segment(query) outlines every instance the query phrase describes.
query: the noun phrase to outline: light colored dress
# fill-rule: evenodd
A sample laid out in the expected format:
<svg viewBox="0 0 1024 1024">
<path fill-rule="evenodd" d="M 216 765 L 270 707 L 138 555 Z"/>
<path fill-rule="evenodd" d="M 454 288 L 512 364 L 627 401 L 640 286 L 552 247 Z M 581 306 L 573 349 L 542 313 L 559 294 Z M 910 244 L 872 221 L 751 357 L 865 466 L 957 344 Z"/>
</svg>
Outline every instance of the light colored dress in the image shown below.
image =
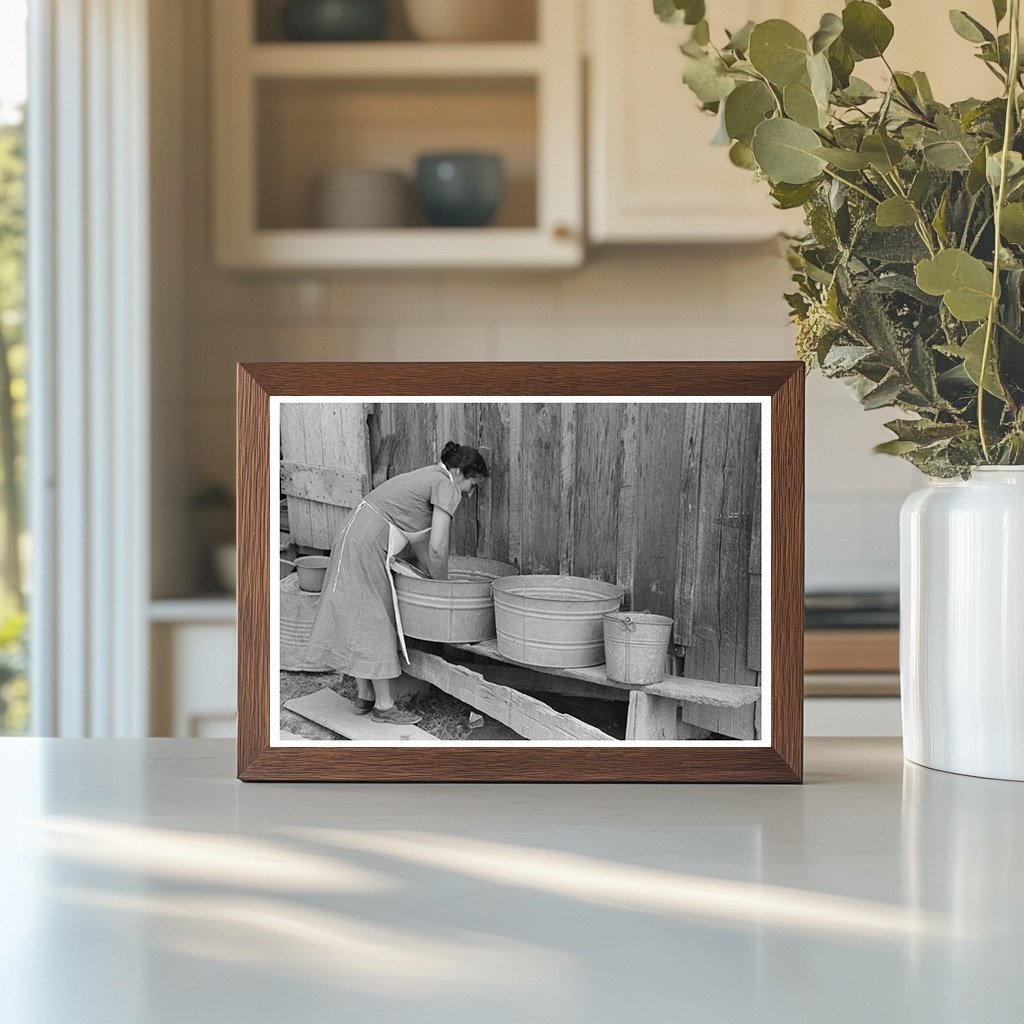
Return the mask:
<svg viewBox="0 0 1024 1024">
<path fill-rule="evenodd" d="M 308 656 L 355 677 L 366 679 L 392 679 L 402 674 L 399 650 L 405 651 L 389 560 L 411 541 L 429 536 L 435 506 L 453 516 L 463 496 L 446 467 L 440 463 L 390 478 L 370 492 L 351 515 L 336 537 L 323 585 L 321 601 L 308 646 Z"/>
</svg>

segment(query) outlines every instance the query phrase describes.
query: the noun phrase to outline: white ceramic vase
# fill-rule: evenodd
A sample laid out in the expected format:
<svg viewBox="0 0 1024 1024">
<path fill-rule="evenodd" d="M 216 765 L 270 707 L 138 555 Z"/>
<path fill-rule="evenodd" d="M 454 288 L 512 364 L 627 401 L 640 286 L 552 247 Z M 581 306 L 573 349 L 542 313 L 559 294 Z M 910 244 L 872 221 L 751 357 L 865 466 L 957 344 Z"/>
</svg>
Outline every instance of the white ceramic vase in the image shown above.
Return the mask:
<svg viewBox="0 0 1024 1024">
<path fill-rule="evenodd" d="M 963 774 L 1024 781 L 1024 467 L 983 467 L 975 469 L 970 480 L 937 481 L 908 497 L 901 512 L 901 606 L 900 653 L 904 753 L 908 759 L 923 766 Z"/>
</svg>

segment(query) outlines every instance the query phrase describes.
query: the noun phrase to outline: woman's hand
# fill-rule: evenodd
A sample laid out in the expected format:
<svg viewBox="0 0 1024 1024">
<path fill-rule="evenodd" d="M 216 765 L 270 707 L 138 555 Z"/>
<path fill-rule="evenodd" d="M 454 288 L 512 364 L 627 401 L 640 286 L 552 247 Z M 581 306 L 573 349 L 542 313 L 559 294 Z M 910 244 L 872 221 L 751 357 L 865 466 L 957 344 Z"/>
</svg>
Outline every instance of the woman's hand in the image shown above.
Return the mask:
<svg viewBox="0 0 1024 1024">
<path fill-rule="evenodd" d="M 451 516 L 446 512 L 435 506 L 433 510 L 433 516 L 426 554 L 426 565 L 431 578 L 438 580 L 446 580 L 448 576 L 448 565 Z"/>
</svg>

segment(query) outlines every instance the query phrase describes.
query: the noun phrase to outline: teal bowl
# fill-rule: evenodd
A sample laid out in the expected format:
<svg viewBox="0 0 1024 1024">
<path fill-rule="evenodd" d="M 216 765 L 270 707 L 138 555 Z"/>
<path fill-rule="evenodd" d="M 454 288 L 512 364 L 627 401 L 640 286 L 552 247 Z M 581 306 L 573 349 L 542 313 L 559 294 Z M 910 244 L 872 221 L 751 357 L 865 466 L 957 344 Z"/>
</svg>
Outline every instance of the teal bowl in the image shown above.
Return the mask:
<svg viewBox="0 0 1024 1024">
<path fill-rule="evenodd" d="M 502 159 L 495 154 L 476 152 L 427 153 L 418 159 L 416 169 L 416 191 L 425 215 L 432 225 L 448 227 L 480 227 L 490 223 L 500 207 L 504 194 L 504 174 Z"/>
<path fill-rule="evenodd" d="M 367 41 L 381 39 L 386 32 L 388 17 L 387 0 L 290 0 L 281 13 L 281 23 L 285 38 L 294 41 L 326 42 L 341 41 Z"/>
</svg>

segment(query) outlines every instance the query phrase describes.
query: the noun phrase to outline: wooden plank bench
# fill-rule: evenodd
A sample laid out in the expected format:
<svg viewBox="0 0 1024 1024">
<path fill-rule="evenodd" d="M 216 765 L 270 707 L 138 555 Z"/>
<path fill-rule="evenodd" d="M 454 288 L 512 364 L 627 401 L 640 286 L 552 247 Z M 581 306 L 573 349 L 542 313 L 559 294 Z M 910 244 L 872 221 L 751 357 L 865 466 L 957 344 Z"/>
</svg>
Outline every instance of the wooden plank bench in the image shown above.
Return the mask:
<svg viewBox="0 0 1024 1024">
<path fill-rule="evenodd" d="M 508 659 L 499 652 L 496 639 L 474 643 L 448 645 L 468 653 L 545 676 L 563 677 L 587 683 L 596 695 L 603 690 L 611 696 L 628 695 L 627 740 L 671 740 L 699 737 L 709 709 L 735 710 L 734 739 L 754 739 L 757 732 L 755 721 L 761 688 L 685 678 L 666 674 L 661 681 L 639 688 L 609 680 L 604 665 L 565 669 L 531 666 Z M 560 715 L 539 701 L 509 686 L 492 682 L 465 666 L 456 666 L 440 657 L 414 648 L 409 651 L 411 664 L 405 669 L 488 714 L 531 739 L 613 739 L 602 732 L 568 715 Z M 545 735 L 528 735 L 520 730 L 520 725 L 530 728 Z M 681 706 L 683 723 L 681 730 L 676 720 Z M 496 716 L 495 709 L 503 710 L 504 718 Z M 569 730 L 573 735 L 552 734 Z"/>
</svg>

